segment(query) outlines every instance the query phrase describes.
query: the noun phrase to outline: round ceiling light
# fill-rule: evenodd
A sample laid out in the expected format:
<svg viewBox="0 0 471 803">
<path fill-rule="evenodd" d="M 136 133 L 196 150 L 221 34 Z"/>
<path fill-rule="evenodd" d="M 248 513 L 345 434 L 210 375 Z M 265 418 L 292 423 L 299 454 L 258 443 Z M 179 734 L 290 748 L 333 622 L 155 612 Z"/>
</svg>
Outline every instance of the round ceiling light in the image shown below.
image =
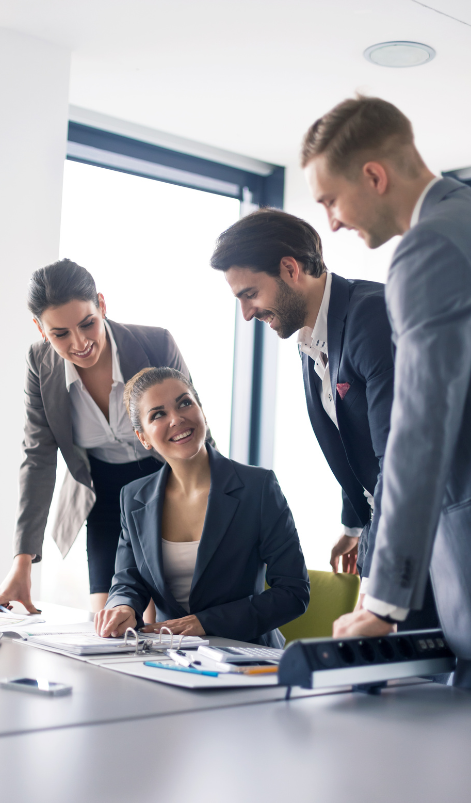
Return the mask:
<svg viewBox="0 0 471 803">
<path fill-rule="evenodd" d="M 377 65 L 395 68 L 402 68 L 418 66 L 426 63 L 432 60 L 436 56 L 436 51 L 431 47 L 421 43 L 406 41 L 392 41 L 376 44 L 369 47 L 364 51 L 365 58 Z"/>
</svg>

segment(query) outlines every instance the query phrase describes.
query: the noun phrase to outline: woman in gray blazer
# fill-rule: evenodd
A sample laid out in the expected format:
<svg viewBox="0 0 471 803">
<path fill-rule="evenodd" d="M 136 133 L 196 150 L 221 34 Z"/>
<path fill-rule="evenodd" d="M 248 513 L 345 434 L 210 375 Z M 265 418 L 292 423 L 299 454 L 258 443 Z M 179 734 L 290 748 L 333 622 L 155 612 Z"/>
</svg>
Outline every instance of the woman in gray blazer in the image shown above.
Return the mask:
<svg viewBox="0 0 471 803">
<path fill-rule="evenodd" d="M 175 367 L 188 377 L 188 370 L 177 346 L 169 332 L 162 328 L 119 324 L 106 319 L 105 302 L 89 272 L 69 260 L 65 259 L 34 272 L 29 286 L 28 305 L 43 339 L 29 348 L 25 392 L 26 420 L 23 447 L 24 458 L 21 466 L 19 511 L 14 544 L 14 565 L 0 587 L 0 605 L 18 599 L 31 613 L 36 611 L 30 597 L 31 563 L 41 561 L 44 532 L 56 481 L 57 449 L 61 451 L 68 469 L 60 495 L 53 536 L 63 556 L 68 553 L 83 523 L 87 520 L 87 546 L 92 608 L 97 611 L 105 604 L 113 575 L 116 551 L 120 531 L 119 496 L 122 485 L 155 472 L 164 464 L 157 453 L 151 457 L 135 437 L 123 403 L 124 384 L 139 370 L 150 365 Z"/>
<path fill-rule="evenodd" d="M 116 572 L 105 609 L 95 615 L 96 631 L 103 637 L 120 635 L 129 627 L 143 626 L 143 613 L 151 598 L 156 604 L 158 622 L 146 628 L 159 631 L 164 625 L 179 635 L 213 635 L 249 641 L 275 647 L 283 647 L 284 639 L 276 628 L 302 615 L 309 602 L 309 580 L 292 515 L 273 472 L 258 467 L 242 465 L 224 457 L 205 442 L 206 423 L 199 399 L 189 379 L 172 368 L 148 368 L 140 372 L 128 383 L 125 396 L 132 424 L 141 444 L 150 451 L 155 450 L 165 458 L 167 465 L 158 474 L 134 481 L 121 491 L 122 528 L 116 560 Z"/>
</svg>

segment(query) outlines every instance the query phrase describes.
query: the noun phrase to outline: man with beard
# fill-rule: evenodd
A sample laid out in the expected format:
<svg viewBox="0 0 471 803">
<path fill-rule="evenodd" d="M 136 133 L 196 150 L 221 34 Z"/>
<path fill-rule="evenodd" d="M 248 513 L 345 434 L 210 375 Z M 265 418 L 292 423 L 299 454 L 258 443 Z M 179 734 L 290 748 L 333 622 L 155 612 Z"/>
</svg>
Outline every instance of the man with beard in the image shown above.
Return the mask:
<svg viewBox="0 0 471 803">
<path fill-rule="evenodd" d="M 255 317 L 267 323 L 282 338 L 288 338 L 297 330 L 307 405 L 312 427 L 323 452 L 342 489 L 343 504 L 342 515 L 343 532 L 332 551 L 330 564 L 336 572 L 342 555 L 343 571 L 355 572 L 358 549 L 358 567 L 362 575 L 362 594 L 365 593 L 381 505 L 382 481 L 382 463 L 388 435 L 393 394 L 394 369 L 391 346 L 391 332 L 385 308 L 384 285 L 362 280 L 348 280 L 325 269 L 319 235 L 307 222 L 276 209 L 263 209 L 243 218 L 220 235 L 211 262 L 212 267 L 223 271 L 247 321 Z M 423 610 L 409 615 L 406 629 L 438 626 L 431 586 Z"/>
</svg>

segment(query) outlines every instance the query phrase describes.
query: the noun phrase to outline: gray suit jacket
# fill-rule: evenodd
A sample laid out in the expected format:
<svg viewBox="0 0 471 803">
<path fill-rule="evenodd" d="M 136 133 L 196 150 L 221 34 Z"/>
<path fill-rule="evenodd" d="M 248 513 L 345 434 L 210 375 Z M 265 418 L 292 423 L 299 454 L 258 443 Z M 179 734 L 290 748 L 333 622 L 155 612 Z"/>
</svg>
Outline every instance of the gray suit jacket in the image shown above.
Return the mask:
<svg viewBox="0 0 471 803">
<path fill-rule="evenodd" d="M 20 490 L 19 507 L 14 544 L 14 554 L 27 553 L 35 555 L 33 562 L 41 561 L 43 537 L 56 480 L 57 449 L 61 450 L 68 469 L 60 494 L 58 508 L 52 535 L 64 558 L 70 549 L 80 529 L 90 513 L 96 499 L 86 453 L 74 445 L 72 437 L 72 424 L 70 402 L 65 380 L 64 360 L 52 348 L 49 343 L 37 342 L 31 346 L 27 359 L 27 369 L 25 391 L 26 417 L 23 451 L 24 458 L 20 470 Z M 170 333 L 163 328 L 121 324 L 109 321 L 117 345 L 122 373 L 125 382 L 144 367 L 173 366 L 189 377 L 188 369 L 178 348 Z"/>
<path fill-rule="evenodd" d="M 435 184 L 426 196 L 417 225 L 406 233 L 394 255 L 388 278 L 386 297 L 396 347 L 395 388 L 390 431 L 384 462 L 382 512 L 370 576 L 368 593 L 374 597 L 407 608 L 420 608 L 430 563 L 439 616 L 451 647 L 460 658 L 471 660 L 471 250 L 471 190 L 455 180 L 443 179 Z"/>
</svg>

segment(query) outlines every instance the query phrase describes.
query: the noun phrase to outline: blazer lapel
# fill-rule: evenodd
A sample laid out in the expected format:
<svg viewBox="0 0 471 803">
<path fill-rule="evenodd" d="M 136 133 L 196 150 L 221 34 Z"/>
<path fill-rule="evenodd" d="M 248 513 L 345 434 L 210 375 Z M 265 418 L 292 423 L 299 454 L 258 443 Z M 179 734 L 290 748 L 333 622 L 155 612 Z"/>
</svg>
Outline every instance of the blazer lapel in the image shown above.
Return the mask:
<svg viewBox="0 0 471 803">
<path fill-rule="evenodd" d="M 40 364 L 39 372 L 41 392 L 45 413 L 50 427 L 56 441 L 64 455 L 67 462 L 74 461 L 75 456 L 73 442 L 72 420 L 69 393 L 67 389 L 65 377 L 64 360 L 58 356 L 51 346 L 47 345 L 47 350 Z"/>
<path fill-rule="evenodd" d="M 343 335 L 350 297 L 348 281 L 342 277 L 332 273 L 331 294 L 328 313 L 328 353 L 329 367 L 332 391 L 334 396 L 335 404 L 337 407 L 337 399 L 336 386 L 337 386 Z"/>
<path fill-rule="evenodd" d="M 110 326 L 116 343 L 122 375 L 125 383 L 130 379 L 138 372 L 144 368 L 151 366 L 146 353 L 137 339 L 127 327 L 114 321 L 108 320 Z"/>
<path fill-rule="evenodd" d="M 152 481 L 136 494 L 135 499 L 144 502 L 143 507 L 133 511 L 132 514 L 144 558 L 154 582 L 155 588 L 170 607 L 179 610 L 179 616 L 184 616 L 188 613 L 180 606 L 173 596 L 165 580 L 163 565 L 162 544 L 162 516 L 165 492 L 169 471 L 169 467 L 167 463 L 154 477 Z"/>
<path fill-rule="evenodd" d="M 210 461 L 211 475 L 211 483 L 206 514 L 191 588 L 190 600 L 192 600 L 195 590 L 206 568 L 222 541 L 231 523 L 239 505 L 239 500 L 230 495 L 231 491 L 244 487 L 231 462 L 207 444 Z"/>
</svg>

